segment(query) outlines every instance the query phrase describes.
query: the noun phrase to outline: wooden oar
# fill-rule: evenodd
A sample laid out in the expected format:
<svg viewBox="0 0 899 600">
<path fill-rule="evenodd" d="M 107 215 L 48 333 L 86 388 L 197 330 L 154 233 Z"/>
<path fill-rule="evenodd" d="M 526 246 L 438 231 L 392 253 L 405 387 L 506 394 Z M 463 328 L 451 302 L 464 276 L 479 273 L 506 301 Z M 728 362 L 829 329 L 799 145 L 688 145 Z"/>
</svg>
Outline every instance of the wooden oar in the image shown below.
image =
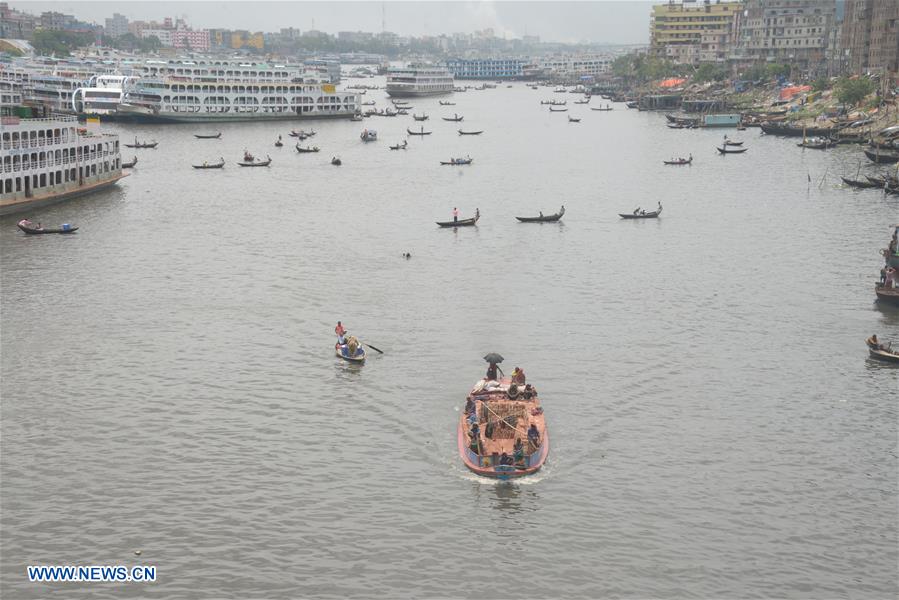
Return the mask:
<svg viewBox="0 0 899 600">
<path fill-rule="evenodd" d="M 376 351 L 381 354 L 384 354 L 384 352 L 376 347 L 367 343 L 362 343 L 366 346 Z"/>
</svg>

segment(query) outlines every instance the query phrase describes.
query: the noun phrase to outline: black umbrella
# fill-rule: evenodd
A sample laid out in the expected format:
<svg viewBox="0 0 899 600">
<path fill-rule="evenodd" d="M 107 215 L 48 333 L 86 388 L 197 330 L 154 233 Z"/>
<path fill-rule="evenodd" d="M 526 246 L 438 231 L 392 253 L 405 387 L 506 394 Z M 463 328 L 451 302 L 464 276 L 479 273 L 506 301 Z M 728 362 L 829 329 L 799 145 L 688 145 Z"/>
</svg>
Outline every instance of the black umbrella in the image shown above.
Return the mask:
<svg viewBox="0 0 899 600">
<path fill-rule="evenodd" d="M 491 364 L 495 364 L 503 362 L 503 357 L 497 353 L 489 353 L 484 356 L 484 360 Z"/>
</svg>

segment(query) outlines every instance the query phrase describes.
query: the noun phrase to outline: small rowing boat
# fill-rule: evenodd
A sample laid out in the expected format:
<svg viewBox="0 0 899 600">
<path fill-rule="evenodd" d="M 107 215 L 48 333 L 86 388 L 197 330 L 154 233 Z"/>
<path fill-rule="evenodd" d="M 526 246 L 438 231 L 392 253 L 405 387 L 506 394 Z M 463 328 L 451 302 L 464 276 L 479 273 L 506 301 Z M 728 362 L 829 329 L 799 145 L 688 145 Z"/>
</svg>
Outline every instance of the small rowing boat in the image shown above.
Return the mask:
<svg viewBox="0 0 899 600">
<path fill-rule="evenodd" d="M 465 131 L 461 129 L 458 130 L 459 135 L 479 135 L 483 133 L 483 130 L 473 131 Z"/>
<path fill-rule="evenodd" d="M 578 123 L 582 120 L 579 118 L 574 118 L 570 116 L 568 118 L 568 122 L 573 123 Z"/>
<path fill-rule="evenodd" d="M 158 146 L 158 142 L 152 141 L 154 142 L 138 142 L 136 139 L 134 144 L 124 144 L 126 147 L 138 149 L 154 149 Z"/>
<path fill-rule="evenodd" d="M 55 233 L 60 234 L 67 234 L 72 233 L 78 230 L 78 226 L 73 226 L 67 223 L 63 224 L 57 228 L 45 228 L 39 223 L 36 225 L 25 218 L 17 223 L 18 228 L 27 234 L 51 234 Z"/>
<path fill-rule="evenodd" d="M 693 159 L 691 155 L 689 159 L 678 158 L 680 159 L 668 161 L 663 161 L 663 164 L 668 165 L 690 165 Z"/>
<path fill-rule="evenodd" d="M 552 215 L 543 216 L 542 211 L 538 217 L 515 217 L 518 221 L 523 223 L 540 222 L 556 222 L 560 220 L 565 213 L 565 208 L 563 204 L 560 211 Z"/>
<path fill-rule="evenodd" d="M 442 120 L 452 122 L 460 122 L 465 118 L 455 113 L 453 117 L 442 117 Z"/>
<path fill-rule="evenodd" d="M 265 167 L 269 166 L 271 162 L 271 158 L 267 156 L 267 160 L 263 161 L 256 159 L 251 160 L 253 161 L 240 162 L 236 163 L 240 166 L 245 167 Z"/>
<path fill-rule="evenodd" d="M 139 159 L 135 156 L 131 162 L 123 163 L 122 163 L 121 167 L 124 168 L 132 168 L 137 164 L 138 160 Z"/>
<path fill-rule="evenodd" d="M 894 287 L 890 288 L 880 284 L 875 287 L 875 292 L 878 300 L 886 304 L 899 305 L 899 288 Z"/>
<path fill-rule="evenodd" d="M 295 148 L 298 153 L 316 153 L 321 150 L 316 146 L 308 147 L 301 147 L 297 142 Z"/>
<path fill-rule="evenodd" d="M 749 149 L 745 148 L 740 148 L 730 149 L 726 147 L 716 147 L 717 151 L 722 154 L 734 154 L 746 152 Z"/>
<path fill-rule="evenodd" d="M 658 218 L 662 211 L 662 206 L 660 202 L 656 211 L 647 212 L 647 211 L 638 209 L 631 213 L 619 213 L 619 216 L 623 219 L 653 219 Z"/>
<path fill-rule="evenodd" d="M 869 354 L 872 359 L 888 362 L 899 363 L 899 352 L 892 349 L 892 343 L 883 344 L 876 340 L 876 336 L 873 336 L 865 340 L 869 350 Z"/>
<path fill-rule="evenodd" d="M 224 157 L 219 159 L 221 160 L 217 163 L 211 163 L 205 162 L 199 165 L 191 165 L 195 169 L 220 169 L 224 167 L 225 163 Z"/>
<path fill-rule="evenodd" d="M 851 187 L 861 189 L 882 187 L 883 186 L 867 181 L 854 180 L 841 176 L 841 180 L 847 185 Z"/>
<path fill-rule="evenodd" d="M 335 355 L 340 358 L 348 362 L 360 364 L 364 362 L 366 353 L 362 345 L 355 337 L 351 336 L 347 339 L 345 344 L 335 343 Z"/>
<path fill-rule="evenodd" d="M 440 222 L 436 222 L 437 225 L 442 228 L 452 228 L 470 226 L 474 226 L 479 219 L 480 215 L 478 210 L 475 217 L 467 219 L 461 219 L 452 221 Z"/>
<path fill-rule="evenodd" d="M 202 134 L 194 134 L 194 137 L 198 139 L 217 139 L 221 138 L 221 132 L 219 132 L 215 134 L 210 134 L 206 135 Z"/>
<path fill-rule="evenodd" d="M 464 159 L 460 158 L 459 159 L 451 158 L 450 161 L 440 161 L 440 165 L 451 165 L 455 166 L 464 165 L 469 165 L 473 163 L 473 158 L 468 157 Z"/>
<path fill-rule="evenodd" d="M 418 132 L 414 132 L 407 128 L 407 134 L 410 135 L 415 135 L 419 136 L 430 135 L 433 133 L 429 131 L 425 132 L 423 128 Z"/>
</svg>

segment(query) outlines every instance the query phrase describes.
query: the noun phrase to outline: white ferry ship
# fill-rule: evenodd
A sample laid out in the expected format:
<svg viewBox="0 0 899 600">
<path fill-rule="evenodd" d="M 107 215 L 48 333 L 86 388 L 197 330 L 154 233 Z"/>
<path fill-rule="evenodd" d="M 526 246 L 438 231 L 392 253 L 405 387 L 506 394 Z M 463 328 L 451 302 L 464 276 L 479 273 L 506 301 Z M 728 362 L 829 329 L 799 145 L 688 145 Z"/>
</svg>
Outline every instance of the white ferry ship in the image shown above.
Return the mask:
<svg viewBox="0 0 899 600">
<path fill-rule="evenodd" d="M 317 76 L 306 73 L 304 68 L 252 63 L 174 61 L 153 63 L 148 62 L 134 69 L 135 77 L 124 87 L 124 98 L 113 116 L 116 120 L 162 123 L 276 120 L 335 117 L 351 117 L 360 110 L 360 96 L 354 92 L 338 91 L 334 85 L 320 81 Z"/>
<path fill-rule="evenodd" d="M 80 115 L 90 117 L 106 117 L 115 115 L 124 98 L 124 91 L 125 87 L 135 82 L 137 78 L 123 75 L 98 75 L 90 78 L 86 87 L 78 88 L 73 92 L 71 101 L 73 110 Z"/>
<path fill-rule="evenodd" d="M 109 134 L 94 134 L 79 126 L 74 116 L 33 119 L 24 119 L 4 115 L 0 129 L 0 142 L 2 161 L 0 165 L 0 215 L 15 213 L 55 203 L 103 189 L 114 184 L 123 177 L 118 135 Z"/>
<path fill-rule="evenodd" d="M 439 95 L 454 92 L 454 80 L 452 74 L 446 69 L 441 67 L 412 65 L 406 68 L 392 68 L 388 70 L 386 89 L 388 95 L 395 97 L 413 97 Z"/>
</svg>

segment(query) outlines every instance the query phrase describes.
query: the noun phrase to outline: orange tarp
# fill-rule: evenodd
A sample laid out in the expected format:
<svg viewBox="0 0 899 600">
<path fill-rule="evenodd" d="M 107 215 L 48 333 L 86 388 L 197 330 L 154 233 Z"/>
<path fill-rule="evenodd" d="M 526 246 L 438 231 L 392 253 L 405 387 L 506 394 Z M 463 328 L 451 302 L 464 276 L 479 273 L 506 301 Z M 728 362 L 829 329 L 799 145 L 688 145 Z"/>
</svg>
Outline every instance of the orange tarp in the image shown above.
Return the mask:
<svg viewBox="0 0 899 600">
<path fill-rule="evenodd" d="M 687 79 L 679 78 L 671 78 L 664 80 L 659 83 L 659 87 L 665 88 L 669 88 L 678 86 L 684 83 Z"/>
<path fill-rule="evenodd" d="M 798 94 L 811 91 L 811 86 L 805 85 L 800 86 L 796 86 L 786 87 L 781 89 L 779 97 L 781 101 L 789 100 Z"/>
</svg>

